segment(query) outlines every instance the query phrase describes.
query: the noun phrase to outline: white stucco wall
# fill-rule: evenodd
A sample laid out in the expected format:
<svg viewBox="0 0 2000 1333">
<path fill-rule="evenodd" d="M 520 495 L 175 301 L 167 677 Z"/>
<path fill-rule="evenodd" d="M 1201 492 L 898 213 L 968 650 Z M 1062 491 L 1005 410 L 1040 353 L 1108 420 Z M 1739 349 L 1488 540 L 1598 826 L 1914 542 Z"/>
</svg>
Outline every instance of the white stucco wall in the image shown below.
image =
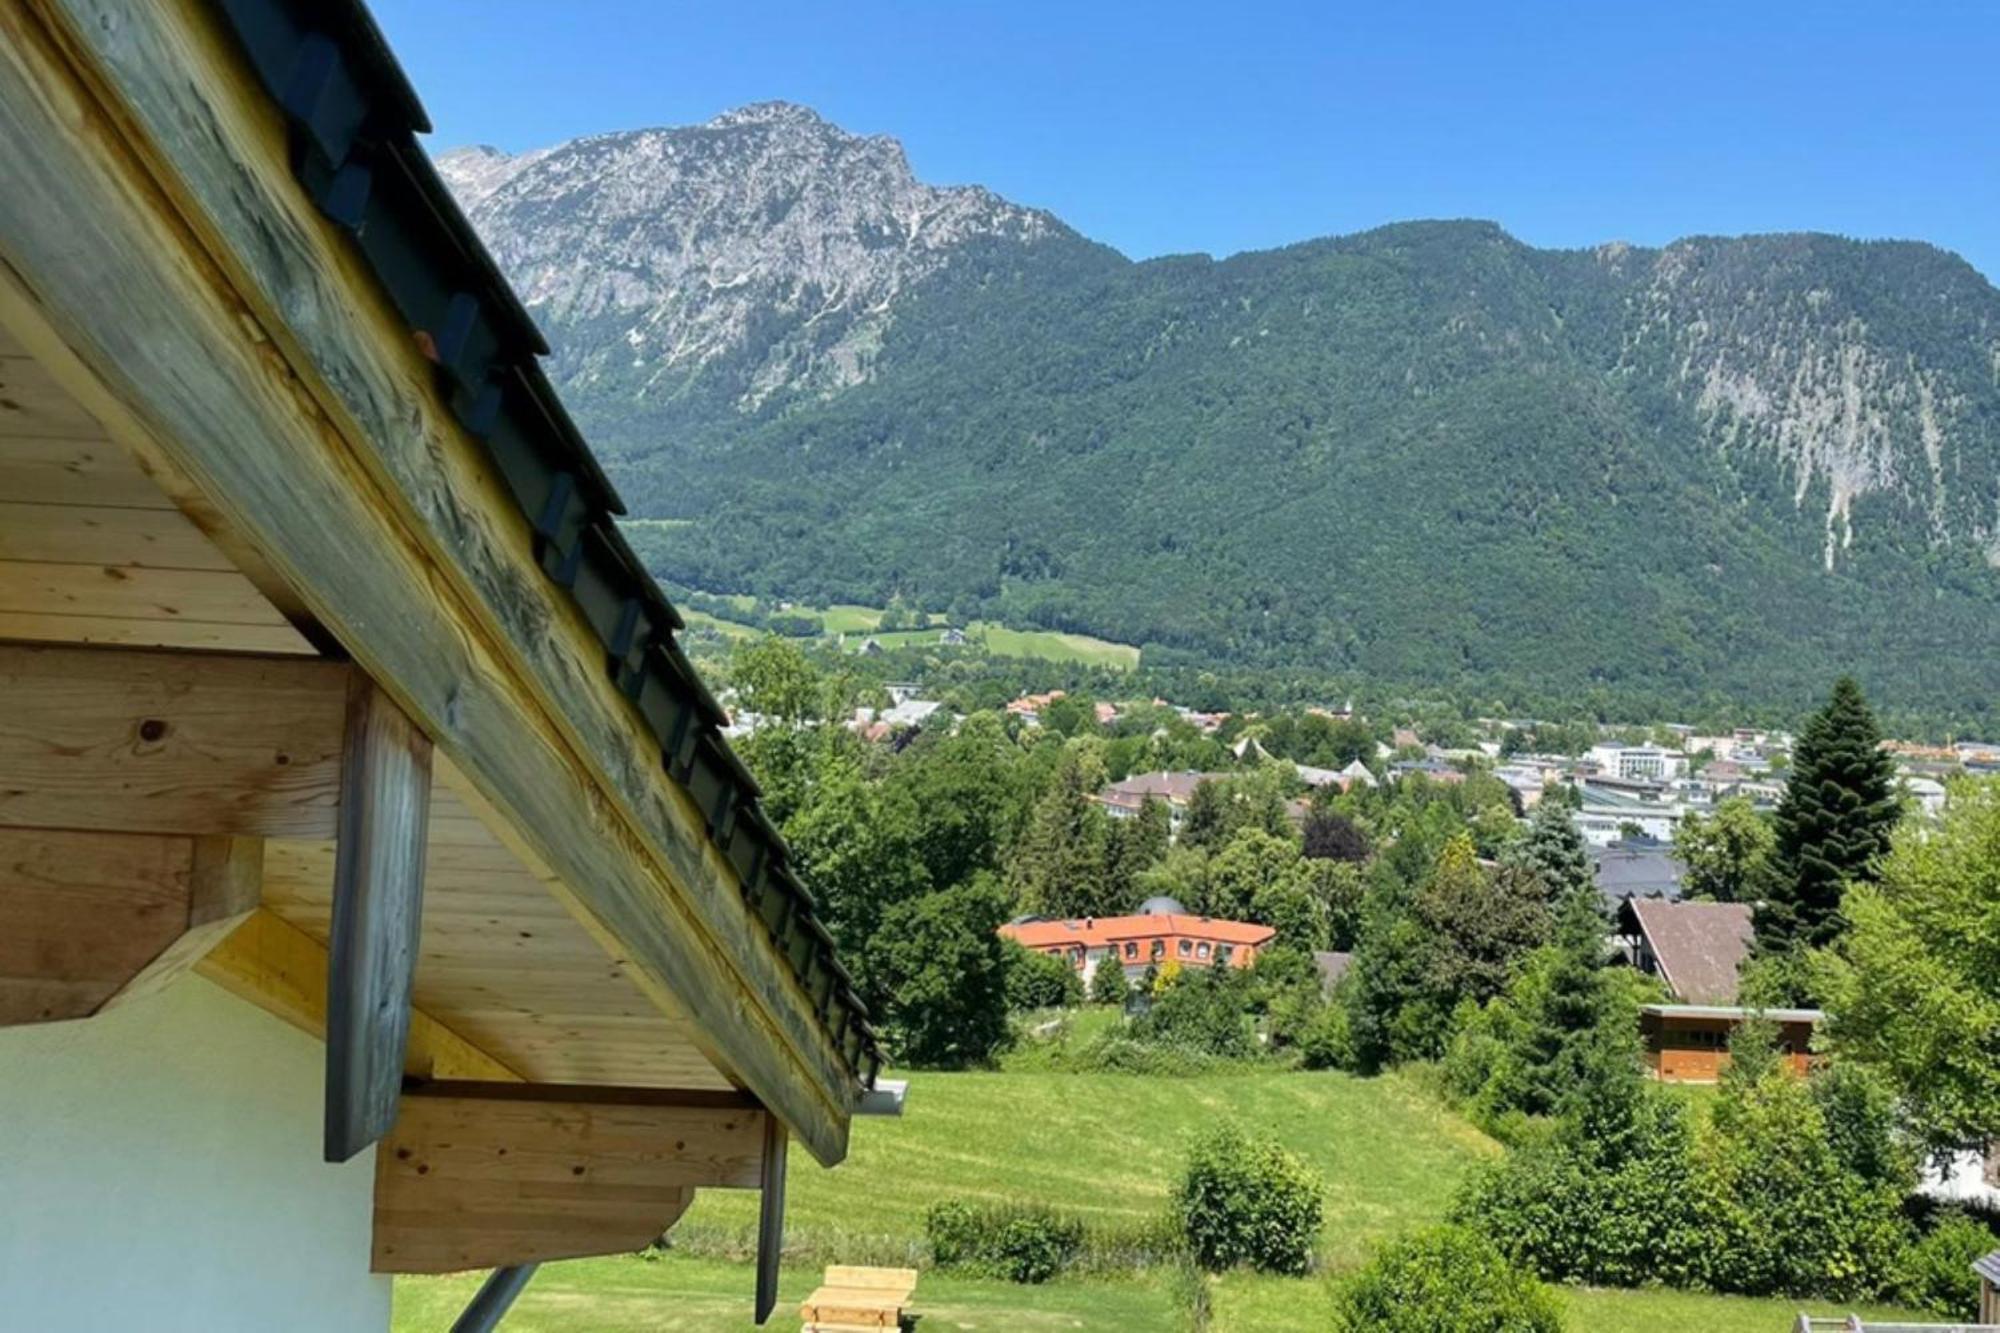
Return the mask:
<svg viewBox="0 0 2000 1333">
<path fill-rule="evenodd" d="M 188 976 L 158 995 L 84 1022 L 0 1029 L 0 1327 L 49 1331 L 143 1329 L 159 1333 L 382 1330 L 389 1324 L 390 1281 L 368 1273 L 372 1206 L 372 1150 L 337 1168 L 319 1161 L 323 1049 L 317 1041 L 203 980 Z"/>
</svg>

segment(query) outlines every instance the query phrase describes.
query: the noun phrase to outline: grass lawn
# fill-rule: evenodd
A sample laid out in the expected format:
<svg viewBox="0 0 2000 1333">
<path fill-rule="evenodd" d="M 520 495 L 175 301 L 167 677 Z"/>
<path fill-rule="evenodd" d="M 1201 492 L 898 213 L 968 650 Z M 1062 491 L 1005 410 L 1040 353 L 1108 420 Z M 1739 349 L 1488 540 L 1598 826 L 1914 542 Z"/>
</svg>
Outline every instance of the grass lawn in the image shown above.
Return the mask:
<svg viewBox="0 0 2000 1333">
<path fill-rule="evenodd" d="M 1141 651 L 1136 647 L 1082 635 L 1043 630 L 1011 629 L 992 622 L 976 621 L 964 627 L 970 640 L 994 655 L 1035 658 L 1128 670 L 1137 666 Z M 823 609 L 796 607 L 795 614 L 818 616 L 826 638 L 848 635 L 847 650 L 858 652 L 868 637 L 875 637 L 886 649 L 935 645 L 946 618 L 932 613 L 929 628 L 880 632 L 876 631 L 885 609 L 854 604 L 835 604 Z M 683 607 L 682 613 L 689 623 L 716 629 L 733 637 L 755 636 L 761 631 Z M 748 611 L 756 600 L 747 595 L 723 595 L 732 606 Z"/>
<path fill-rule="evenodd" d="M 753 1267 L 742 1264 L 669 1255 L 650 1258 L 625 1256 L 544 1264 L 502 1325 L 510 1333 L 742 1333 L 752 1329 Z M 918 1282 L 916 1307 L 924 1314 L 923 1326 L 936 1330 L 990 1330 L 994 1333 L 1053 1333 L 1057 1330 L 1174 1330 L 1180 1318 L 1168 1288 L 1156 1280 L 1056 1282 L 1036 1287 L 956 1279 L 926 1272 Z M 437 1278 L 407 1277 L 396 1280 L 393 1328 L 396 1333 L 431 1333 L 448 1328 L 477 1288 L 482 1274 Z M 819 1269 L 787 1268 L 782 1272 L 778 1308 L 766 1329 L 789 1333 L 799 1330 L 798 1304 L 820 1281 Z"/>
<path fill-rule="evenodd" d="M 1864 1318 L 1921 1319 L 1908 1312 L 1872 1307 L 1829 1306 L 1826 1302 L 1736 1297 L 1657 1289 L 1635 1291 L 1580 1288 L 1561 1288 L 1571 1327 L 1577 1333 L 1791 1333 L 1800 1311 L 1821 1315 L 1863 1314 Z M 1324 1329 L 1332 1305 L 1326 1278 L 1289 1279 L 1231 1273 L 1211 1282 L 1214 1333 L 1304 1333 Z"/>
<path fill-rule="evenodd" d="M 1374 1241 L 1402 1227 L 1440 1217 L 1465 1169 L 1498 1147 L 1410 1080 L 1397 1076 L 1365 1080 L 1338 1073 L 1242 1073 L 1187 1079 L 1018 1072 L 913 1074 L 906 1114 L 902 1119 L 856 1121 L 848 1161 L 830 1172 L 799 1162 L 788 1180 L 788 1239 L 810 1261 L 909 1262 L 922 1252 L 924 1210 L 941 1197 L 1041 1200 L 1108 1221 L 1138 1222 L 1162 1212 L 1191 1132 L 1225 1116 L 1272 1134 L 1319 1166 L 1329 1184 L 1321 1254 L 1335 1266 L 1355 1262 Z M 749 1192 L 709 1191 L 701 1194 L 674 1234 L 703 1253 L 747 1255 L 754 1246 L 756 1198 Z"/>
</svg>

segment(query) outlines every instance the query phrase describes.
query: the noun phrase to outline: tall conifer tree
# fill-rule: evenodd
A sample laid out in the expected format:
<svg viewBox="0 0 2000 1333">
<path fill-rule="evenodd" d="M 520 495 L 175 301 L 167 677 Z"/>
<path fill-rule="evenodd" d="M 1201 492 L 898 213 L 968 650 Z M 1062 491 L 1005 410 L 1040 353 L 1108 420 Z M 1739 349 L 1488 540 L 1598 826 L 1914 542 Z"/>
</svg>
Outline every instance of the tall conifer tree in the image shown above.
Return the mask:
<svg viewBox="0 0 2000 1333">
<path fill-rule="evenodd" d="M 1874 881 L 1877 862 L 1887 849 L 1898 816 L 1891 761 L 1881 749 L 1879 729 L 1857 683 L 1843 676 L 1835 685 L 1827 704 L 1810 720 L 1798 739 L 1787 789 L 1775 816 L 1777 843 L 1770 882 L 1755 915 L 1758 947 L 1764 953 L 1785 953 L 1797 948 L 1826 946 L 1840 933 L 1840 895 L 1849 880 Z"/>
</svg>

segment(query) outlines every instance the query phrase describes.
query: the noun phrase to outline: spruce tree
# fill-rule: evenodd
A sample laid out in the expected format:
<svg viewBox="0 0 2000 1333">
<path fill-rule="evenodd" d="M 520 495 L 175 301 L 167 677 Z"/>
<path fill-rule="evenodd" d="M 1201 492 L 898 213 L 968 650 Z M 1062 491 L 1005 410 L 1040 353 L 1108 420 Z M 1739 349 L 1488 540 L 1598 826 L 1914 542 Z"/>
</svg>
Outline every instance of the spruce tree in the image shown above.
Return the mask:
<svg viewBox="0 0 2000 1333">
<path fill-rule="evenodd" d="M 1519 1056 L 1523 1079 L 1522 1108 L 1534 1114 L 1551 1114 L 1578 1085 L 1587 1081 L 1585 1071 L 1592 1059 L 1602 1055 L 1599 1030 L 1609 1026 L 1637 1031 L 1629 1016 L 1618 1012 L 1610 979 L 1605 970 L 1606 945 L 1603 920 L 1594 894 L 1572 892 L 1561 906 L 1554 943 L 1541 960 L 1544 970 L 1526 1011 L 1527 1026 Z"/>
<path fill-rule="evenodd" d="M 1095 748 L 1086 741 L 1069 741 L 1048 785 L 1035 804 L 1010 856 L 1009 878 L 1021 910 L 1056 919 L 1116 913 L 1127 909 L 1107 901 L 1105 877 L 1109 836 L 1106 815 L 1093 798 L 1104 780 L 1104 768 Z"/>
<path fill-rule="evenodd" d="M 1595 876 L 1581 837 L 1574 826 L 1569 805 L 1550 794 L 1538 803 L 1525 837 L 1510 847 L 1506 860 L 1534 873 L 1542 882 L 1546 902 L 1558 911 L 1573 893 L 1594 892 Z"/>
<path fill-rule="evenodd" d="M 1786 792 L 1775 815 L 1777 842 L 1767 894 L 1755 913 L 1758 948 L 1766 954 L 1826 946 L 1841 932 L 1840 897 L 1848 881 L 1874 881 L 1876 863 L 1888 849 L 1890 834 L 1898 818 L 1891 761 L 1881 749 L 1878 726 L 1855 680 L 1843 676 L 1835 685 L 1828 703 L 1810 720 L 1798 740 Z"/>
</svg>

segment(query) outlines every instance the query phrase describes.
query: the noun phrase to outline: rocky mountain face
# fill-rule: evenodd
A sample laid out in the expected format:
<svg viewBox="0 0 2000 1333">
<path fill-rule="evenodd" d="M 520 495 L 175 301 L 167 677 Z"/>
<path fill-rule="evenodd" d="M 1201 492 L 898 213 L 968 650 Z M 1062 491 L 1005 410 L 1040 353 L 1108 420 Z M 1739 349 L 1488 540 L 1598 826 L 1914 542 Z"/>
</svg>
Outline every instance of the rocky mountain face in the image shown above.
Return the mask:
<svg viewBox="0 0 2000 1333">
<path fill-rule="evenodd" d="M 1970 719 L 2000 713 L 2000 293 L 1957 257 L 1916 242 L 1861 243 L 1823 235 L 1693 238 L 1659 249 L 1535 250 L 1485 222 L 1415 222 L 1223 260 L 1188 255 L 1133 264 L 1042 214 L 976 189 L 921 184 L 892 140 L 851 136 L 797 107 L 765 104 L 696 127 L 606 135 L 513 157 L 475 148 L 445 155 L 440 165 L 558 350 L 553 371 L 638 513 L 686 521 L 644 533 L 657 571 L 698 587 L 880 603 L 891 597 L 1140 643 L 1155 662 L 1258 662 L 1569 702 L 1598 689 L 1679 706 L 1705 698 L 1804 699 L 1852 668 L 1887 702 Z"/>
<path fill-rule="evenodd" d="M 1018 207 L 979 187 L 934 187 L 918 181 L 894 139 L 849 135 L 802 106 L 773 102 L 744 107 L 696 127 L 605 134 L 513 156 L 480 146 L 446 152 L 436 164 L 529 306 L 559 340 L 558 375 L 585 402 L 611 394 L 641 404 L 697 396 L 753 413 L 781 394 L 829 395 L 869 380 L 898 300 L 973 239 L 1028 245 L 1073 235 L 1047 213 Z"/>
</svg>

